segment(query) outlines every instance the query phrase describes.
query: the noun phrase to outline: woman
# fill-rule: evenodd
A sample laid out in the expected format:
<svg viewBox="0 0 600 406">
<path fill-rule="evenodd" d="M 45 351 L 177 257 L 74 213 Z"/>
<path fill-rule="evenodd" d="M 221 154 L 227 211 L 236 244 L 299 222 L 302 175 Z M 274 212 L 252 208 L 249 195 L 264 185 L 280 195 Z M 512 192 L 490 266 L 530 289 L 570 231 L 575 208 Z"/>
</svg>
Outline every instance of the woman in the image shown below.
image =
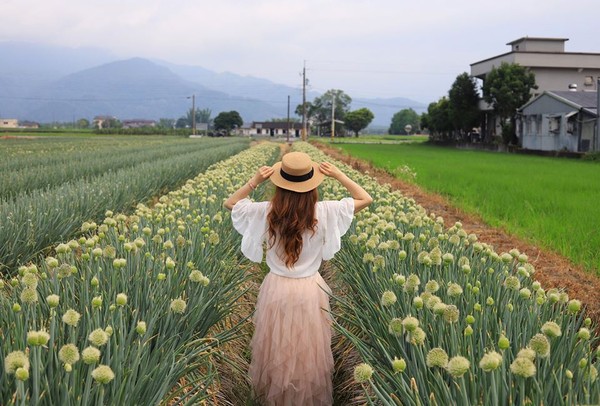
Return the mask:
<svg viewBox="0 0 600 406">
<path fill-rule="evenodd" d="M 354 214 L 371 204 L 372 198 L 364 189 L 330 163 L 314 164 L 306 153 L 290 152 L 272 167 L 262 166 L 251 180 L 231 195 L 224 204 L 232 213 L 233 226 L 242 236 L 242 253 L 251 260 L 260 263 L 263 257 L 263 247 L 266 242 L 266 262 L 270 270 L 260 288 L 254 318 L 255 332 L 251 342 L 252 358 L 249 373 L 257 396 L 270 405 L 331 405 L 333 361 L 331 350 L 331 329 L 328 294 L 330 290 L 318 272 L 322 261 L 331 259 L 341 246 L 341 236 L 349 229 Z M 318 201 L 317 188 L 326 176 L 334 178 L 346 188 L 351 196 L 338 201 Z M 246 197 L 261 183 L 268 179 L 277 187 L 271 201 L 253 203 Z"/>
</svg>

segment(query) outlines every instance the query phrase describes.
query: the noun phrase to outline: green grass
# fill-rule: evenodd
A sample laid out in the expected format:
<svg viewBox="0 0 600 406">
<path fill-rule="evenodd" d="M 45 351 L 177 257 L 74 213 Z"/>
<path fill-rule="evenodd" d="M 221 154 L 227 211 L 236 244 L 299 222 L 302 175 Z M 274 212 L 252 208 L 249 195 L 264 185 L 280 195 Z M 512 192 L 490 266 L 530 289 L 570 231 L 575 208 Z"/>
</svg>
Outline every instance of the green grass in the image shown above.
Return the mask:
<svg viewBox="0 0 600 406">
<path fill-rule="evenodd" d="M 339 146 L 354 156 L 370 161 L 377 166 L 398 174 L 403 166 L 407 165 L 417 174 L 414 181 L 425 189 L 448 197 L 452 203 L 469 212 L 479 214 L 489 225 L 502 227 L 510 232 L 554 250 L 600 275 L 600 166 L 596 163 L 563 159 L 473 151 L 465 151 L 419 144 L 389 145 L 346 145 Z"/>
<path fill-rule="evenodd" d="M 426 142 L 428 139 L 428 135 L 370 135 L 361 135 L 358 137 L 351 136 L 343 137 L 336 137 L 332 142 L 330 137 L 314 137 L 312 138 L 323 142 L 337 144 L 393 144 L 416 143 Z"/>
</svg>

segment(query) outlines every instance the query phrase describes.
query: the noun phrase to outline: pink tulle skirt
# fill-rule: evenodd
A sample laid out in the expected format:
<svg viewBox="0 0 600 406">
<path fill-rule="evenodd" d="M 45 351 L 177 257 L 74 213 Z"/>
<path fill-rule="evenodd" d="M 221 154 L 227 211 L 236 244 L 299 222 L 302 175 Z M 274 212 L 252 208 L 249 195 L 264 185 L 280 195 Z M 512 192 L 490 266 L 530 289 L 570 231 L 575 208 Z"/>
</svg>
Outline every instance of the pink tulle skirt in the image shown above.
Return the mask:
<svg viewBox="0 0 600 406">
<path fill-rule="evenodd" d="M 254 319 L 255 332 L 251 342 L 252 358 L 249 373 L 257 398 L 268 405 L 284 406 L 295 405 L 332 405 L 332 375 L 334 365 L 331 348 L 331 319 L 329 313 L 329 288 L 319 273 L 305 278 L 286 278 L 269 272 L 260 287 Z"/>
</svg>

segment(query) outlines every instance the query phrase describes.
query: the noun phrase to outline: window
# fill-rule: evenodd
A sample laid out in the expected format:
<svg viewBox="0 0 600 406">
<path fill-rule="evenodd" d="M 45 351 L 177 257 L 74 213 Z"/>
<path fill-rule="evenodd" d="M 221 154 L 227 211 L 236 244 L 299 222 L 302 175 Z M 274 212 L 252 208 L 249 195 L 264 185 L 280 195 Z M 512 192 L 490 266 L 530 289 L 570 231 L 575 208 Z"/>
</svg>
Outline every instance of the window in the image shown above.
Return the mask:
<svg viewBox="0 0 600 406">
<path fill-rule="evenodd" d="M 555 133 L 559 133 L 560 131 L 560 123 L 561 117 L 559 116 L 550 116 L 549 119 L 549 131 Z"/>
<path fill-rule="evenodd" d="M 565 113 L 565 118 L 567 121 L 567 133 L 573 134 L 575 132 L 576 128 L 576 122 L 575 120 L 577 116 L 578 111 L 572 111 L 566 114 Z"/>
</svg>

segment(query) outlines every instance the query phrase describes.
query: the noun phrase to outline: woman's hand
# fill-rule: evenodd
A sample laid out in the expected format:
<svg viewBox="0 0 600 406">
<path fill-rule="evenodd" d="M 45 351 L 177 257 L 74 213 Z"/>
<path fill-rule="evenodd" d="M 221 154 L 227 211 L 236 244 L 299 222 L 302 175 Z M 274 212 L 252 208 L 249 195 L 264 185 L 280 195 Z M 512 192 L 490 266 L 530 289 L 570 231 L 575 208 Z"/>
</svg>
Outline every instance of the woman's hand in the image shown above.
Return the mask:
<svg viewBox="0 0 600 406">
<path fill-rule="evenodd" d="M 232 210 L 235 205 L 242 199 L 248 197 L 251 192 L 261 183 L 268 179 L 274 172 L 272 168 L 268 166 L 263 166 L 258 169 L 256 173 L 250 181 L 246 183 L 242 186 L 227 199 L 224 203 L 224 205 L 227 209 Z"/>
<path fill-rule="evenodd" d="M 274 171 L 272 167 L 268 166 L 263 166 L 258 169 L 256 173 L 252 179 L 253 185 L 257 186 L 265 181 L 270 178 Z"/>
<path fill-rule="evenodd" d="M 327 176 L 334 178 L 346 188 L 354 200 L 354 212 L 356 213 L 368 206 L 372 203 L 373 199 L 362 187 L 352 180 L 334 165 L 327 162 L 322 162 L 319 167 L 320 171 Z"/>
<path fill-rule="evenodd" d="M 333 178 L 339 180 L 340 177 L 343 173 L 334 165 L 328 162 L 324 162 L 320 164 L 319 169 L 325 175 Z"/>
</svg>

